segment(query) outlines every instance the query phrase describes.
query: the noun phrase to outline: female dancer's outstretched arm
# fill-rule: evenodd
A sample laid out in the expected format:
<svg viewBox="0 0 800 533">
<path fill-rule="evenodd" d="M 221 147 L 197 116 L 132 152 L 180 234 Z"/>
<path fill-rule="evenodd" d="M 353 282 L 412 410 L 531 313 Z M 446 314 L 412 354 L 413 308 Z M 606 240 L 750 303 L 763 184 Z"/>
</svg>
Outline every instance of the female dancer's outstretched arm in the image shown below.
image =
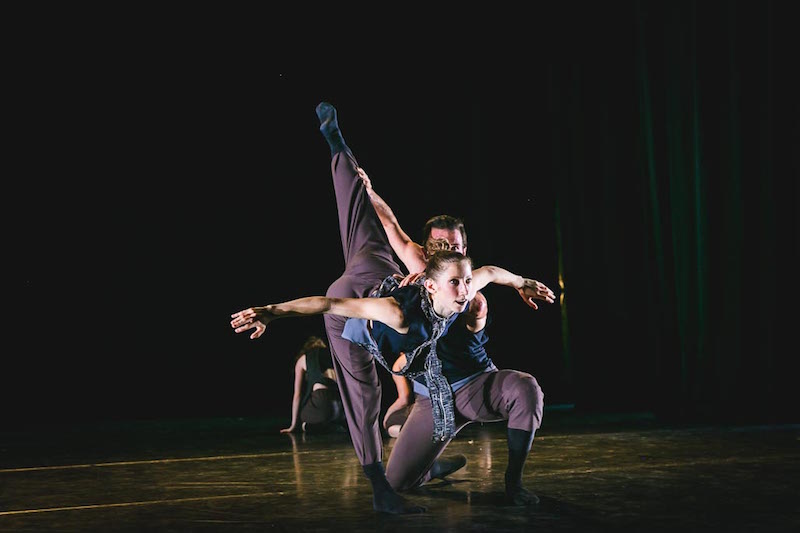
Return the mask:
<svg viewBox="0 0 800 533">
<path fill-rule="evenodd" d="M 381 322 L 401 333 L 407 332 L 404 315 L 397 300 L 391 297 L 377 298 L 335 298 L 320 296 L 310 296 L 276 304 L 248 308 L 231 315 L 231 325 L 237 334 L 254 328 L 251 339 L 259 338 L 264 332 L 268 324 L 275 319 L 297 316 L 307 316 L 323 314 L 329 314 L 353 318 L 359 318 Z"/>
<path fill-rule="evenodd" d="M 533 279 L 514 274 L 507 270 L 496 266 L 483 266 L 473 271 L 473 276 L 470 300 L 476 292 L 481 290 L 490 283 L 508 286 L 516 289 L 525 303 L 534 309 L 538 309 L 535 299 L 550 303 L 554 303 L 555 296 L 552 290 L 542 283 Z"/>
</svg>

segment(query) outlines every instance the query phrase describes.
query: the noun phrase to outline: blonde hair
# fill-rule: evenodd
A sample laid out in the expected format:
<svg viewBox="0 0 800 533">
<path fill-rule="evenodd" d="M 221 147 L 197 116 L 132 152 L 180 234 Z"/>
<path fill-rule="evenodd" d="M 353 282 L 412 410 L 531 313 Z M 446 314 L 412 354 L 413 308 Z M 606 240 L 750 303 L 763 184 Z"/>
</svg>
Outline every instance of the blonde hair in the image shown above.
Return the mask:
<svg viewBox="0 0 800 533">
<path fill-rule="evenodd" d="M 445 239 L 428 239 L 425 244 L 425 251 L 428 257 L 430 257 L 434 254 L 439 251 L 443 251 L 450 250 L 450 243 Z"/>
<path fill-rule="evenodd" d="M 446 270 L 447 266 L 450 264 L 465 261 L 472 267 L 472 263 L 471 258 L 462 254 L 462 253 L 447 249 L 436 251 L 431 255 L 426 265 L 425 272 L 425 276 L 428 278 L 434 278 Z"/>
</svg>

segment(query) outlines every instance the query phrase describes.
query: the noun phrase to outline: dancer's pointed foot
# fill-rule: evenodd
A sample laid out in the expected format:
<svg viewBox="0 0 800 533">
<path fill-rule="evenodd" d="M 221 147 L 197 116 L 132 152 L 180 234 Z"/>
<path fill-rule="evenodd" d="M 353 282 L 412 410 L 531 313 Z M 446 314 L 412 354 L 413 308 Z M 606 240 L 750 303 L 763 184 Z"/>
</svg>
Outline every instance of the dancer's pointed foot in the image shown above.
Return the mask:
<svg viewBox="0 0 800 533">
<path fill-rule="evenodd" d="M 316 113 L 320 121 L 320 131 L 327 136 L 330 132 L 338 129 L 337 113 L 334 106 L 326 102 L 320 102 L 316 108 Z"/>
<path fill-rule="evenodd" d="M 347 147 L 338 124 L 337 113 L 334 106 L 326 102 L 320 102 L 315 109 L 320 122 L 320 131 L 327 141 L 331 149 L 332 154 L 339 152 L 346 151 Z"/>
</svg>

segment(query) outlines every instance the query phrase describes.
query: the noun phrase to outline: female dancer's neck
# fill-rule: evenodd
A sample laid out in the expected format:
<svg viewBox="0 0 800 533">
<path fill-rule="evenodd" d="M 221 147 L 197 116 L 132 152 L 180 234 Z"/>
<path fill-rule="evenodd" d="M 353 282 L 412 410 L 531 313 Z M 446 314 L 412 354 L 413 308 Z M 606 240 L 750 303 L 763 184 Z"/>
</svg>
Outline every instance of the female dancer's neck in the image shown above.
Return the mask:
<svg viewBox="0 0 800 533">
<path fill-rule="evenodd" d="M 437 305 L 436 300 L 432 294 L 431 298 L 432 304 L 432 308 L 435 313 L 442 318 L 448 318 L 454 314 L 454 311 L 450 309 L 440 309 Z"/>
</svg>

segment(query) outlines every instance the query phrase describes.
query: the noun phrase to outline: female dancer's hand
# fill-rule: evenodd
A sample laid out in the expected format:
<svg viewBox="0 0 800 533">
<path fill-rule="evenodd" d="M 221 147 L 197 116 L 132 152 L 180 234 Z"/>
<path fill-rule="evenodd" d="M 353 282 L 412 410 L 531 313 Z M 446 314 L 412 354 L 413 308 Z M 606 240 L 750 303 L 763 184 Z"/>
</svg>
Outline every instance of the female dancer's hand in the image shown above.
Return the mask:
<svg viewBox="0 0 800 533">
<path fill-rule="evenodd" d="M 535 309 L 539 309 L 534 300 L 541 300 L 550 303 L 554 303 L 555 293 L 541 282 L 528 278 L 523 278 L 523 286 L 517 289 L 520 295 L 527 305 Z"/>
<path fill-rule="evenodd" d="M 236 333 L 240 333 L 250 329 L 256 329 L 250 336 L 250 339 L 255 339 L 261 336 L 269 323 L 277 317 L 268 310 L 268 306 L 250 308 L 240 311 L 231 315 L 231 325 L 235 330 Z"/>
</svg>

